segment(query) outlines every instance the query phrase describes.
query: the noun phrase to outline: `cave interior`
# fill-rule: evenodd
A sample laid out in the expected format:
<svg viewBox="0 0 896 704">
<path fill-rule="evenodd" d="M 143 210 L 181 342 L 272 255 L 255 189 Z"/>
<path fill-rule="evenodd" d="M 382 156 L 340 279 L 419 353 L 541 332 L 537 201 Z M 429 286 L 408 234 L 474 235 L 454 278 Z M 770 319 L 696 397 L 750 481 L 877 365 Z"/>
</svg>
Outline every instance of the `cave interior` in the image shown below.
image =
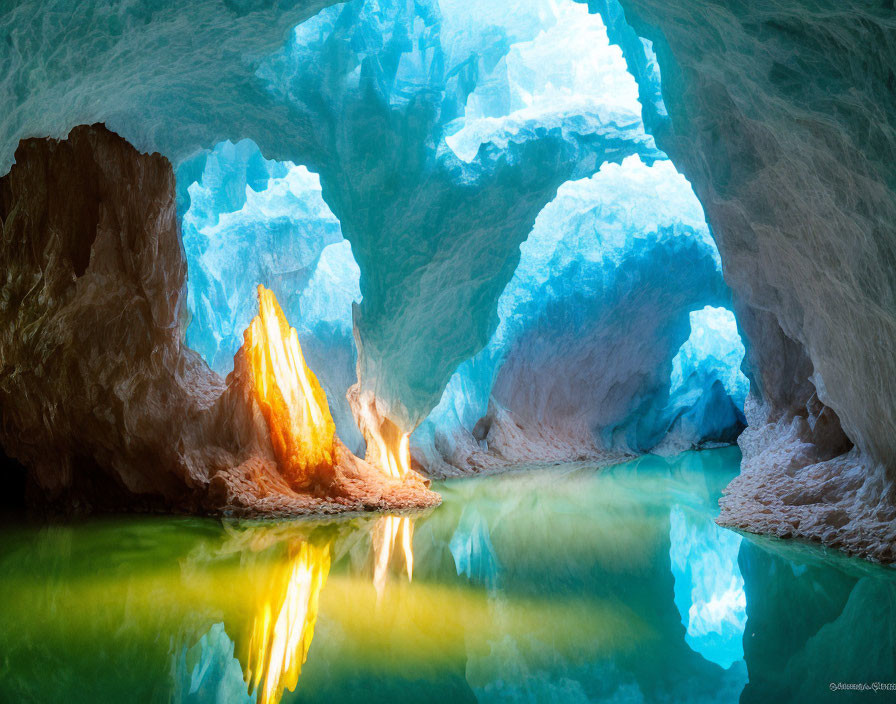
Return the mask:
<svg viewBox="0 0 896 704">
<path fill-rule="evenodd" d="M 675 593 L 651 619 L 679 629 L 673 661 L 723 701 L 812 698 L 837 635 L 857 627 L 892 654 L 895 593 L 888 566 L 896 560 L 896 15 L 892 0 L 523 0 L 511 4 L 481 0 L 230 0 L 95 2 L 21 0 L 2 7 L 0 159 L 0 463 L 6 486 L 0 509 L 11 526 L 76 526 L 98 514 L 202 516 L 229 531 L 210 551 L 237 552 L 264 541 L 283 549 L 302 584 L 300 646 L 259 630 L 244 641 L 216 625 L 174 655 L 213 664 L 219 701 L 276 701 L 296 690 L 331 564 L 355 563 L 352 532 L 332 516 L 347 513 L 369 537 L 378 605 L 393 561 L 426 575 L 420 536 L 438 536 L 456 576 L 489 593 L 503 593 L 516 573 L 494 548 L 525 551 L 524 515 L 563 535 L 566 504 L 583 526 L 624 546 L 623 524 L 636 534 L 662 511 L 662 551 L 634 611 Z M 483 701 L 556 701 L 556 681 L 525 657 L 528 675 L 513 689 L 507 666 L 467 652 L 467 678 L 432 681 Z M 645 673 L 620 654 L 619 694 L 633 677 L 645 702 L 684 684 Z M 843 677 L 883 681 L 896 662 L 845 657 Z M 774 622 L 792 599 L 808 600 L 795 636 Z M 265 583 L 270 566 L 253 553 L 242 579 Z M 576 669 L 583 701 L 612 700 Z M 862 617 L 862 607 L 886 612 L 887 633 Z M 289 605 L 299 587 L 287 579 L 279 599 Z M 316 695 L 347 696 L 322 680 Z M 60 537 L 43 536 L 44 551 L 55 551 Z M 576 585 L 588 577 L 564 563 Z M 0 674 L 0 690 L 19 688 Z"/>
</svg>

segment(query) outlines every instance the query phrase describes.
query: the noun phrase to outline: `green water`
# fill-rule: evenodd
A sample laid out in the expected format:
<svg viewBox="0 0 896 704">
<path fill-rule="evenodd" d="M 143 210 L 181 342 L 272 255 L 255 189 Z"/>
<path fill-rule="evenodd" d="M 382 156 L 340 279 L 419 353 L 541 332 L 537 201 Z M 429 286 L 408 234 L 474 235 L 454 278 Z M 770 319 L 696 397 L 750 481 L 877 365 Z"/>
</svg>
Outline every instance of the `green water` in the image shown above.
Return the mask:
<svg viewBox="0 0 896 704">
<path fill-rule="evenodd" d="M 156 517 L 103 518 L 69 525 L 6 525 L 0 544 L 0 702 L 261 702 L 271 681 L 270 702 L 734 702 L 895 700 L 896 693 L 831 691 L 831 683 L 896 683 L 896 584 L 893 571 L 803 545 L 744 537 L 713 524 L 722 488 L 738 470 L 739 452 L 732 448 L 665 459 L 650 457 L 608 469 L 577 465 L 441 484 L 444 505 L 428 513 L 388 524 L 398 528 L 394 549 L 386 562 L 387 526 L 382 516 L 332 522 L 224 523 L 215 520 Z M 301 664 L 302 638 L 311 640 L 294 692 L 259 659 L 259 634 L 270 633 L 277 618 L 293 637 L 290 664 Z M 409 582 L 402 540 L 407 526 L 412 526 L 413 572 Z M 312 634 L 303 617 L 305 605 L 319 606 Z M 260 688 L 245 684 L 253 670 L 262 673 Z"/>
</svg>

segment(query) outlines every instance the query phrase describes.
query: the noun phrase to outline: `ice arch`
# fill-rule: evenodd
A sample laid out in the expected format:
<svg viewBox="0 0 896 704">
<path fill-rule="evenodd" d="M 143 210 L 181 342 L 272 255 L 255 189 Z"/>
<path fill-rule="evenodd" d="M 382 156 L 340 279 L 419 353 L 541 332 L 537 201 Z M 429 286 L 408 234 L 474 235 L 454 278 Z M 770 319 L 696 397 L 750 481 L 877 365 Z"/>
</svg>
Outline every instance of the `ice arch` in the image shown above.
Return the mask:
<svg viewBox="0 0 896 704">
<path fill-rule="evenodd" d="M 504 57 L 512 47 L 532 41 L 547 26 L 556 25 L 558 11 L 550 2 L 523 2 L 512 16 L 481 5 L 366 3 L 357 1 L 329 9 L 297 28 L 293 41 L 257 72 L 270 91 L 291 106 L 301 106 L 320 127 L 322 142 L 306 162 L 319 171 L 325 199 L 339 220 L 360 266 L 362 299 L 354 318 L 359 344 L 359 379 L 362 391 L 374 393 L 384 414 L 410 430 L 434 407 L 454 368 L 482 348 L 494 328 L 494 304 L 514 269 L 519 249 L 538 213 L 567 179 L 592 173 L 603 163 L 638 153 L 651 160 L 660 157 L 635 110 L 619 121 L 591 115 L 540 113 L 520 117 L 509 100 L 491 113 L 503 123 L 468 163 L 457 158 L 444 141 L 448 127 L 456 135 L 467 99 L 481 83 L 508 81 Z M 631 96 L 638 89 L 603 32 L 603 50 L 617 58 L 598 67 L 628 81 Z M 587 19 L 587 10 L 570 5 Z"/>
<path fill-rule="evenodd" d="M 493 400 L 492 416 L 508 411 L 528 429 L 549 428 L 547 441 L 514 451 L 513 457 L 590 456 L 597 449 L 638 453 L 665 441 L 665 452 L 697 445 L 712 438 L 733 440 L 742 421 L 742 402 L 715 381 L 712 362 L 735 368 L 740 359 L 708 360 L 704 350 L 690 355 L 689 363 L 707 368 L 669 385 L 669 360 L 687 336 L 685 317 L 691 307 L 726 301 L 717 256 L 699 205 L 686 182 L 667 161 L 648 166 L 662 157 L 644 131 L 637 87 L 620 50 L 610 45 L 602 18 L 573 3 L 524 2 L 514 19 L 495 18 L 483 7 L 461 8 L 449 2 L 410 10 L 401 4 L 356 2 L 329 9 L 297 27 L 286 49 L 263 62 L 257 73 L 270 92 L 288 103 L 314 104 L 324 94 L 347 110 L 409 112 L 436 90 L 443 96 L 438 111 L 430 104 L 430 140 L 443 138 L 431 164 L 408 174 L 384 152 L 385 145 L 405 149 L 424 138 L 406 125 L 372 119 L 374 134 L 354 134 L 350 118 L 337 141 L 320 178 L 338 177 L 322 194 L 318 178 L 302 167 L 266 160 L 252 142 L 226 143 L 182 165 L 179 172 L 185 243 L 191 268 L 191 304 L 195 315 L 187 340 L 224 374 L 252 312 L 251 287 L 260 281 L 273 288 L 299 326 L 305 346 L 339 352 L 315 357 L 344 436 L 360 442 L 349 421 L 344 396 L 353 378 L 348 302 L 360 302 L 353 319 L 362 354 L 357 367 L 362 389 L 372 390 L 386 414 L 409 423 L 435 403 L 425 399 L 443 391 L 445 369 L 457 366 L 450 353 L 475 349 L 477 330 L 492 328 L 495 304 L 501 324 L 487 350 L 465 364 L 489 368 L 464 384 L 464 421 L 438 430 L 441 438 L 459 433 L 465 440 Z M 495 195 L 518 207 L 520 183 L 483 184 L 480 178 L 547 134 L 568 175 L 592 169 L 609 156 L 601 140 L 618 142 L 615 153 L 644 150 L 645 164 L 636 155 L 585 186 L 570 181 L 543 211 L 523 249 L 524 259 L 496 304 L 493 291 L 516 253 L 504 243 L 508 217 L 482 224 L 478 201 L 491 206 Z M 625 277 L 662 279 L 662 255 L 714 260 L 679 269 L 683 280 L 655 284 L 668 296 L 645 306 L 645 297 L 630 301 L 635 285 Z M 321 197 L 339 206 L 348 190 L 352 206 L 342 211 L 360 249 L 362 300 L 354 267 L 340 273 L 339 241 L 342 227 Z M 591 334 L 575 341 L 565 369 L 547 369 L 553 349 L 569 347 L 564 324 L 580 324 L 586 322 Z M 535 349 L 541 389 L 513 399 L 517 375 Z M 582 296 L 578 289 L 578 269 L 601 257 L 604 279 Z M 549 230 L 564 231 L 564 207 L 591 212 L 572 226 L 575 240 L 558 245 Z M 660 248 L 640 247 L 658 229 L 652 218 L 683 225 Z M 642 354 L 640 362 L 629 366 L 594 363 L 596 355 Z M 418 229 L 420 204 L 437 227 L 435 247 Z M 342 48 L 363 69 L 350 71 L 328 57 L 334 45 Z M 602 223 L 613 235 L 594 240 L 591 231 L 604 208 L 609 214 Z M 513 168 L 538 172 L 549 154 L 540 147 L 539 158 Z M 575 312 L 553 327 L 546 320 L 552 307 Z M 373 65 L 383 81 L 372 86 L 365 81 L 363 66 Z M 431 461 L 432 427 L 417 434 Z M 474 205 L 456 219 L 456 198 L 472 198 Z M 339 293 L 321 304 L 320 280 Z M 546 266 L 556 268 L 547 287 L 537 277 Z M 469 72 L 442 68 L 462 56 Z M 492 54 L 491 65 L 471 60 L 487 48 Z M 601 295 L 606 299 L 601 314 L 589 309 Z M 417 36 L 416 46 L 398 40 L 403 32 Z M 520 437 L 504 438 L 504 455 Z M 395 198 L 384 207 L 378 203 L 385 191 Z M 386 74 L 385 59 L 400 61 Z M 371 252 L 367 240 L 373 233 L 378 247 Z M 589 251 L 583 266 L 575 250 Z M 330 260 L 337 269 L 317 265 Z"/>
<path fill-rule="evenodd" d="M 195 168 L 189 163 L 179 171 L 187 209 L 182 218 L 184 242 L 190 269 L 189 298 L 193 316 L 186 340 L 222 375 L 229 372 L 244 329 L 254 313 L 254 287 L 259 283 L 274 289 L 300 333 L 302 344 L 325 386 L 341 434 L 360 452 L 362 443 L 346 403 L 346 391 L 354 382 L 355 351 L 352 339 L 351 305 L 359 299 L 357 268 L 335 218 L 322 201 L 318 179 L 302 167 L 265 160 L 252 142 L 222 143 L 203 159 L 198 179 L 187 186 Z M 457 436 L 465 447 L 477 421 L 486 416 L 496 376 L 515 342 L 545 323 L 545 310 L 559 306 L 574 312 L 564 317 L 542 353 L 555 357 L 554 348 L 568 348 L 566 323 L 575 326 L 589 316 L 588 308 L 612 287 L 581 296 L 580 284 L 590 262 L 601 261 L 600 277 L 621 276 L 638 257 L 642 268 L 655 251 L 638 252 L 641 240 L 666 236 L 666 245 L 687 261 L 692 243 L 714 264 L 681 269 L 696 285 L 684 278 L 680 284 L 687 302 L 722 299 L 718 259 L 698 205 L 685 181 L 667 161 L 648 167 L 634 157 L 583 183 L 564 184 L 557 199 L 544 210 L 523 249 L 523 260 L 499 301 L 501 323 L 488 348 L 454 375 L 439 407 L 416 437 L 419 456 L 428 470 L 437 473 L 443 459 L 456 462 L 458 439 L 446 448 L 446 438 Z M 571 370 L 564 409 L 554 402 L 531 409 L 532 397 L 509 402 L 499 395 L 496 401 L 516 416 L 552 428 L 551 445 L 516 448 L 517 458 L 546 460 L 559 450 L 570 458 L 593 455 L 592 437 L 603 433 L 602 450 L 674 452 L 715 440 L 732 442 L 741 426 L 746 380 L 738 369 L 744 353 L 732 315 L 725 309 L 708 308 L 690 313 L 690 336 L 667 367 L 675 342 L 663 346 L 655 336 L 664 316 L 681 324 L 683 310 L 656 300 L 653 324 L 637 332 L 645 348 L 655 343 L 655 357 L 642 357 L 634 372 L 606 364 Z M 582 376 L 601 375 L 604 389 L 628 386 L 614 401 L 619 408 L 588 420 L 579 437 L 570 436 L 569 407 L 585 416 L 607 402 L 582 383 Z M 621 334 L 618 320 L 632 314 L 623 300 L 632 294 L 630 281 L 621 294 L 603 302 L 607 311 L 592 327 L 606 340 Z M 654 284 L 664 290 L 676 285 L 658 271 Z M 625 381 L 633 375 L 655 375 L 654 384 Z M 579 342 L 587 357 L 595 354 L 593 337 Z M 502 377 L 505 389 L 521 383 L 512 371 Z M 613 438 L 620 426 L 635 426 L 622 441 Z M 557 390 L 558 380 L 541 369 L 538 375 Z M 446 402 L 457 407 L 456 416 L 445 416 Z M 441 457 L 432 454 L 437 434 Z M 640 297 L 633 310 L 645 307 Z"/>
<path fill-rule="evenodd" d="M 607 164 L 592 178 L 564 183 L 555 199 L 542 210 L 521 250 L 520 263 L 498 302 L 499 324 L 487 347 L 454 373 L 439 403 L 413 437 L 420 463 L 447 474 L 509 462 L 609 458 L 651 450 L 672 452 L 714 441 L 733 442 L 742 426 L 746 380 L 739 370 L 744 352 L 732 314 L 723 307 L 728 301 L 717 252 L 691 187 L 667 160 L 649 166 L 632 156 L 620 165 Z"/>
<path fill-rule="evenodd" d="M 734 442 L 745 424 L 743 410 L 750 384 L 741 370 L 745 352 L 733 313 L 727 308 L 708 306 L 690 312 L 690 336 L 673 357 L 667 411 L 670 418 L 665 439 L 660 448 L 665 454 L 715 442 L 724 444 Z"/>
<path fill-rule="evenodd" d="M 527 236 L 535 217 L 563 181 L 592 174 L 603 163 L 638 153 L 648 160 L 660 157 L 631 97 L 639 90 L 596 15 L 589 16 L 584 6 L 536 0 L 518 4 L 512 16 L 489 3 L 356 1 L 323 9 L 326 3 L 301 2 L 288 11 L 271 10 L 265 3 L 198 2 L 181 11 L 170 3 L 138 4 L 119 15 L 115 8 L 82 5 L 73 13 L 51 12 L 55 2 L 47 0 L 44 14 L 17 7 L 1 18 L 10 28 L 19 68 L 2 84 L 15 107 L 7 119 L 13 145 L 24 129 L 57 135 L 76 122 L 102 120 L 142 149 L 158 150 L 197 177 L 203 159 L 186 158 L 199 147 L 208 149 L 225 137 L 253 137 L 265 156 L 304 164 L 320 176 L 323 197 L 340 222 L 361 271 L 362 301 L 356 314 L 362 386 L 379 396 L 386 413 L 411 428 L 434 406 L 454 368 L 485 345 L 494 327 L 494 303 L 513 271 L 519 243 Z M 579 26 L 604 59 L 593 75 L 627 96 L 624 111 L 589 113 L 594 106 L 568 103 L 553 112 L 544 97 L 557 87 L 532 84 L 532 62 L 540 62 L 551 48 L 545 34 L 566 42 L 574 39 Z M 508 55 L 515 50 L 515 83 L 540 109 L 521 112 L 513 101 L 491 101 L 487 116 L 504 122 L 468 163 L 456 158 L 443 137 L 464 131 L 468 97 L 484 105 L 483 93 L 509 91 Z M 86 38 L 77 47 L 82 78 L 74 96 L 39 63 L 41 40 L 64 46 L 70 31 Z M 67 18 L 65 25 L 50 22 L 33 34 L 17 30 L 39 14 Z M 271 53 L 289 24 L 298 25 L 282 50 Z M 586 84 L 580 70 L 576 85 L 563 88 L 571 97 Z M 155 79 L 136 83 L 122 79 L 138 71 Z M 165 70 L 174 63 L 185 65 L 175 76 Z"/>
</svg>

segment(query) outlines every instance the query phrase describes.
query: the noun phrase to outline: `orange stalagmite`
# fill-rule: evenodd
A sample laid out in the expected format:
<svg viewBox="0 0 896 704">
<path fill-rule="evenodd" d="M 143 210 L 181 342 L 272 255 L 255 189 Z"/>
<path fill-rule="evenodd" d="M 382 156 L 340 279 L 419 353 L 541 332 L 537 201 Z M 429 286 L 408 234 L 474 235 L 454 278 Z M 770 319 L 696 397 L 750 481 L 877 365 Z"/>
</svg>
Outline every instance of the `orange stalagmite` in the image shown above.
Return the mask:
<svg viewBox="0 0 896 704">
<path fill-rule="evenodd" d="M 259 284 L 258 288 L 259 312 L 244 333 L 246 356 L 252 373 L 256 398 L 267 423 L 273 448 L 282 473 L 295 486 L 307 486 L 333 466 L 335 453 L 335 428 L 325 394 L 316 377 L 304 360 L 296 330 L 289 325 L 273 293 Z"/>
<path fill-rule="evenodd" d="M 355 420 L 364 437 L 366 444 L 365 461 L 380 470 L 387 477 L 398 480 L 404 480 L 412 472 L 410 446 L 410 432 L 405 431 L 387 415 L 388 411 L 382 407 L 372 390 L 362 390 L 359 383 L 352 386 L 347 393 Z"/>
<path fill-rule="evenodd" d="M 245 673 L 250 692 L 257 692 L 257 704 L 275 704 L 280 701 L 284 690 L 295 691 L 303 664 L 307 658 L 317 619 L 320 593 L 326 581 L 330 567 L 330 545 L 316 546 L 307 541 L 291 547 L 291 557 L 272 581 L 254 621 Z"/>
<path fill-rule="evenodd" d="M 367 446 L 366 460 L 394 479 L 403 479 L 411 469 L 411 464 L 409 440 L 409 433 L 402 433 L 396 425 L 388 419 L 384 419 L 380 424 L 371 423 L 366 426 L 368 431 L 365 435 Z"/>
</svg>

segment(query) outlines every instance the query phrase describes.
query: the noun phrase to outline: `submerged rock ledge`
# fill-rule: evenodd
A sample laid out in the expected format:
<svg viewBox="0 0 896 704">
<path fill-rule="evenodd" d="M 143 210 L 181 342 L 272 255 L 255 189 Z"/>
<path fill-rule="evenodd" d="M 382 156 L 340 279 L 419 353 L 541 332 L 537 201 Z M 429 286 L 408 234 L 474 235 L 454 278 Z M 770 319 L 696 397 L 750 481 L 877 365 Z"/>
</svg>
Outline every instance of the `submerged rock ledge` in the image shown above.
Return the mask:
<svg viewBox="0 0 896 704">
<path fill-rule="evenodd" d="M 397 481 L 355 456 L 336 439 L 334 468 L 307 487 L 292 487 L 279 470 L 267 428 L 243 363 L 224 381 L 184 344 L 186 265 L 177 228 L 174 172 L 164 156 L 139 154 L 129 143 L 100 125 L 75 127 L 66 140 L 28 139 L 20 144 L 12 170 L 0 180 L 0 267 L 4 273 L 0 293 L 0 445 L 29 469 L 29 502 L 66 510 L 157 510 L 255 516 L 423 508 L 441 501 L 415 472 Z"/>
</svg>

